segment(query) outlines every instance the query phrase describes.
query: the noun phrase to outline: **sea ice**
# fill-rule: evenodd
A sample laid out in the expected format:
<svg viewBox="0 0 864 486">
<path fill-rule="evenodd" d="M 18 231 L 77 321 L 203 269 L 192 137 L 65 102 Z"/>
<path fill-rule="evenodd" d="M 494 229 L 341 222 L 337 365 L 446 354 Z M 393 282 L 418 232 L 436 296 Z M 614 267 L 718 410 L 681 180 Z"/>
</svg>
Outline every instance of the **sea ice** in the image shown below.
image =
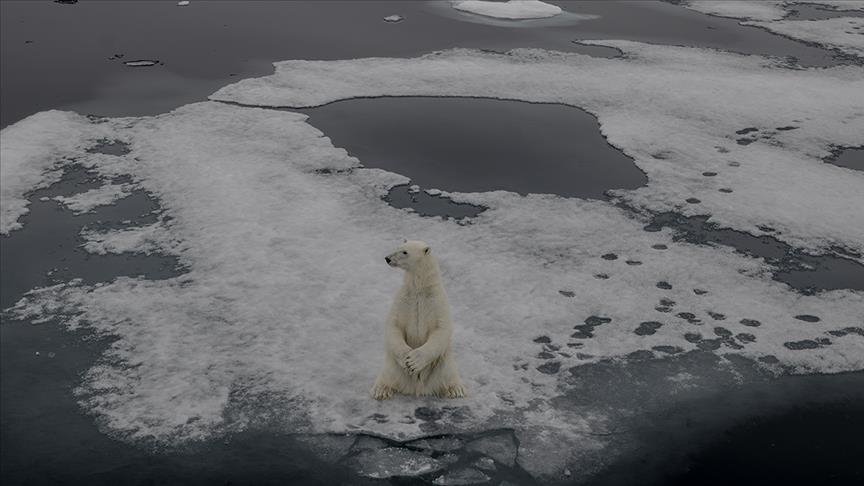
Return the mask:
<svg viewBox="0 0 864 486">
<path fill-rule="evenodd" d="M 681 5 L 707 14 L 749 20 L 770 21 L 783 19 L 798 3 L 821 5 L 827 8 L 838 10 L 864 10 L 864 1 L 858 0 L 809 0 L 800 2 L 784 0 L 688 0 Z"/>
<path fill-rule="evenodd" d="M 820 44 L 828 47 L 835 48 L 845 53 L 864 58 L 864 18 L 858 17 L 841 17 L 821 20 L 786 20 L 765 22 L 759 21 L 742 22 L 743 25 L 751 25 L 761 27 L 773 32 L 797 39 Z"/>
<path fill-rule="evenodd" d="M 849 202 L 861 200 L 864 176 L 822 163 L 835 146 L 857 146 L 864 126 L 864 67 L 848 66 L 802 71 L 789 69 L 766 58 L 701 49 L 650 45 L 624 41 L 591 41 L 620 48 L 627 57 L 610 59 L 522 48 L 503 54 L 461 49 L 432 53 L 415 59 L 376 58 L 340 61 L 288 61 L 276 63 L 276 72 L 270 76 L 244 80 L 219 90 L 210 98 L 250 105 L 282 107 L 309 107 L 352 97 L 397 96 L 470 96 L 561 103 L 580 107 L 596 115 L 607 140 L 630 156 L 649 178 L 648 185 L 634 191 L 617 190 L 615 194 L 633 205 L 656 211 L 676 211 L 688 215 L 711 214 L 711 222 L 745 231 L 757 231 L 758 226 L 767 224 L 777 229 L 777 238 L 818 252 L 837 244 L 864 253 L 864 214 Z M 745 127 L 758 127 L 760 138 L 743 146 L 736 132 Z M 792 125 L 796 130 L 775 129 Z"/>
<path fill-rule="evenodd" d="M 401 15 L 395 14 L 384 17 L 384 21 L 392 23 L 400 22 L 405 19 Z"/>
<path fill-rule="evenodd" d="M 532 19 L 553 17 L 562 13 L 562 8 L 537 0 L 509 0 L 505 2 L 501 2 L 480 0 L 463 0 L 453 2 L 452 5 L 455 9 L 480 15 L 496 18 L 514 20 Z"/>
<path fill-rule="evenodd" d="M 740 355 L 791 373 L 838 372 L 864 369 L 860 334 L 826 335 L 864 320 L 864 293 L 845 290 L 803 296 L 772 280 L 766 264 L 730 250 L 674 242 L 671 231 L 644 232 L 645 219 L 606 201 L 504 192 L 450 194 L 454 200 L 488 207 L 467 225 L 401 211 L 381 200 L 394 185 L 409 183 L 407 176 L 364 167 L 297 113 L 209 101 L 192 104 L 156 117 L 91 120 L 58 110 L 36 114 L 2 130 L 2 229 L 8 233 L 26 210 L 25 193 L 54 179 L 71 160 L 106 178 L 128 173 L 139 188 L 157 196 L 165 213 L 160 225 L 84 235 L 105 250 L 145 251 L 157 247 L 177 251 L 188 273 L 158 282 L 125 277 L 97 286 L 74 281 L 32 291 L 8 312 L 14 317 L 57 321 L 113 339 L 103 355 L 83 376 L 75 395 L 106 432 L 119 439 L 173 446 L 258 426 L 297 433 L 370 433 L 406 441 L 426 435 L 431 424 L 439 434 L 509 428 L 519 441 L 471 445 L 507 464 L 513 459 L 533 475 L 561 477 L 581 457 L 613 457 L 608 439 L 591 432 L 610 429 L 604 407 L 562 408 L 562 378 L 603 359 L 664 358 L 663 350 L 700 351 L 718 359 Z M 578 105 L 597 115 L 606 138 L 634 158 L 651 180 L 646 188 L 616 194 L 633 207 L 709 214 L 720 223 L 745 230 L 769 223 L 782 239 L 817 250 L 836 244 L 860 250 L 864 244 L 862 174 L 821 162 L 830 147 L 856 145 L 862 132 L 862 67 L 848 66 L 815 70 L 790 70 L 769 59 L 690 48 L 654 46 L 616 41 L 626 56 L 611 60 L 531 49 L 501 54 L 458 49 L 411 59 L 282 62 L 273 76 L 240 82 L 215 93 L 214 99 L 272 106 L 310 106 L 350 97 L 390 95 L 484 96 Z M 381 403 L 367 396 L 382 358 L 382 323 L 401 278 L 381 258 L 406 236 L 428 240 L 438 255 L 456 323 L 453 343 L 470 397 L 447 402 L 402 396 Z M 385 440 L 362 437 L 344 460 L 370 478 L 432 473 L 444 466 L 425 453 L 390 447 Z M 122 140 L 132 148 L 128 157 L 87 152 L 99 139 Z M 739 146 L 736 131 L 756 126 L 759 140 Z M 653 334 L 635 334 L 641 322 L 662 322 Z M 416 420 L 419 406 L 434 411 L 434 420 Z M 698 210 L 682 201 L 696 195 L 701 201 Z M 710 311 L 727 318 L 713 327 Z M 818 323 L 794 318 L 803 315 L 818 317 Z M 720 193 L 716 187 L 734 187 L 734 194 Z M 786 345 L 806 341 L 816 347 Z"/>
<path fill-rule="evenodd" d="M 97 207 L 111 204 L 131 194 L 131 185 L 127 184 L 105 184 L 97 188 L 70 196 L 55 196 L 53 199 L 57 201 L 67 208 L 77 214 L 81 214 L 93 211 Z"/>
<path fill-rule="evenodd" d="M 433 472 L 441 469 L 445 466 L 439 461 L 424 454 L 406 449 L 395 447 L 384 448 L 364 451 L 350 458 L 348 463 L 359 475 L 377 479 L 389 478 L 395 476 L 406 477 L 417 476 Z"/>
<path fill-rule="evenodd" d="M 124 65 L 132 67 L 147 67 L 154 66 L 160 62 L 156 60 L 133 60 L 131 61 L 124 61 Z"/>
</svg>

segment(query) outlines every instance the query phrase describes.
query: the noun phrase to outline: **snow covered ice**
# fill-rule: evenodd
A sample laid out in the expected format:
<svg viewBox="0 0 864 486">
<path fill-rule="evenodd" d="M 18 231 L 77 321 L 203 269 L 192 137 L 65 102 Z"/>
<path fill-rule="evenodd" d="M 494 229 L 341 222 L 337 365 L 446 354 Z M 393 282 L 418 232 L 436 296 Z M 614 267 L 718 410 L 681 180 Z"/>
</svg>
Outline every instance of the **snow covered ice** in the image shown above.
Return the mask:
<svg viewBox="0 0 864 486">
<path fill-rule="evenodd" d="M 93 286 L 76 281 L 35 290 L 9 311 L 18 317 L 58 318 L 69 328 L 83 328 L 116 339 L 85 375 L 75 394 L 107 433 L 124 440 L 174 446 L 257 427 L 306 434 L 373 434 L 403 442 L 435 433 L 477 432 L 505 428 L 511 432 L 468 441 L 436 441 L 436 455 L 463 447 L 503 465 L 517 464 L 534 475 L 562 478 L 578 461 L 608 447 L 608 438 L 596 432 L 615 428 L 606 408 L 598 405 L 560 406 L 566 375 L 600 362 L 699 350 L 722 359 L 734 354 L 757 360 L 771 356 L 766 367 L 775 372 L 830 373 L 864 369 L 861 335 L 836 331 L 862 325 L 864 294 L 843 289 L 804 296 L 775 281 L 763 262 L 726 250 L 676 242 L 669 231 L 645 232 L 646 221 L 610 202 L 511 192 L 447 193 L 454 200 L 488 207 L 467 225 L 398 210 L 381 199 L 392 186 L 409 183 L 407 176 L 364 167 L 306 121 L 306 115 L 266 107 L 307 107 L 359 96 L 477 96 L 574 105 L 594 113 L 607 140 L 633 158 L 650 180 L 646 187 L 614 194 L 637 212 L 674 210 L 688 215 L 710 214 L 716 223 L 748 232 L 768 223 L 782 241 L 820 253 L 838 247 L 864 253 L 864 174 L 820 162 L 835 146 L 857 145 L 864 130 L 864 70 L 859 65 L 794 71 L 777 60 L 699 49 L 604 40 L 625 54 L 613 60 L 523 48 L 502 54 L 458 49 L 407 59 L 279 62 L 274 75 L 238 82 L 199 102 L 159 116 L 95 120 L 58 110 L 36 114 L 2 131 L 2 232 L 19 229 L 29 189 L 50 183 L 71 160 L 105 176 L 132 175 L 130 187 L 154 194 L 169 217 L 149 226 L 83 233 L 89 252 L 161 252 L 176 255 L 188 273 L 162 281 L 124 278 Z M 452 402 L 401 397 L 380 404 L 367 396 L 382 357 L 381 327 L 400 277 L 384 264 L 382 256 L 405 235 L 429 241 L 438 254 L 456 325 L 453 343 L 470 397 Z M 345 458 L 360 474 L 373 478 L 425 474 L 443 469 L 443 459 L 373 439 L 351 444 L 338 436 L 316 444 L 323 456 Z M 104 138 L 128 143 L 129 153 L 112 155 L 87 150 Z M 475 468 L 440 474 L 439 485 L 488 475 Z M 692 378 L 677 374 L 668 386 L 686 390 Z M 753 127 L 753 142 L 741 145 L 737 131 Z M 118 194 L 111 186 L 78 200 Z M 819 323 L 794 318 L 803 315 L 819 316 Z"/>
<path fill-rule="evenodd" d="M 509 0 L 505 2 L 500 2 L 480 0 L 463 0 L 453 2 L 453 8 L 464 11 L 480 15 L 502 19 L 514 20 L 544 18 L 551 17 L 561 14 L 562 10 L 560 7 L 537 0 Z"/>
</svg>

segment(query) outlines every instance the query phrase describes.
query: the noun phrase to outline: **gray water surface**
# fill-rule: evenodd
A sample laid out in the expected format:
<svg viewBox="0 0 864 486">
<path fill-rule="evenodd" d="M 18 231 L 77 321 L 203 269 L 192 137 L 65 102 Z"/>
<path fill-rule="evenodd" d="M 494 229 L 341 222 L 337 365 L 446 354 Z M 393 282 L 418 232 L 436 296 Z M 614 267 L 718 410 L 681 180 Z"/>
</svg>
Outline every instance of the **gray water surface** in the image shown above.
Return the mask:
<svg viewBox="0 0 864 486">
<path fill-rule="evenodd" d="M 557 2 L 564 10 L 598 17 L 576 23 L 534 22 L 527 28 L 513 28 L 525 24 L 504 22 L 497 25 L 473 22 L 473 16 L 453 10 L 446 2 L 398 1 L 199 1 L 180 8 L 173 2 L 125 0 L 121 2 L 87 1 L 66 5 L 45 1 L 0 1 L 0 53 L 2 57 L 0 101 L 0 128 L 41 110 L 59 108 L 106 116 L 135 116 L 159 114 L 191 102 L 200 101 L 224 85 L 243 78 L 270 74 L 273 61 L 292 59 L 347 59 L 378 56 L 413 57 L 436 50 L 463 47 L 502 51 L 519 47 L 533 47 L 607 57 L 615 52 L 572 43 L 583 39 L 621 39 L 652 43 L 714 48 L 743 53 L 795 58 L 803 66 L 827 66 L 850 61 L 832 51 L 782 37 L 757 28 L 739 25 L 736 20 L 709 16 L 676 5 L 646 0 Z M 142 59 L 160 61 L 151 67 L 130 67 L 124 62 Z M 399 13 L 405 20 L 388 24 L 383 17 Z"/>
<path fill-rule="evenodd" d="M 335 146 L 344 148 L 368 167 L 379 168 L 402 174 L 424 189 L 438 189 L 450 192 L 481 192 L 504 190 L 522 194 L 535 193 L 587 198 L 604 198 L 608 189 L 634 189 L 647 183 L 647 177 L 626 155 L 608 143 L 601 133 L 595 117 L 578 108 L 557 104 L 542 104 L 517 101 L 468 98 L 404 97 L 341 100 L 316 108 L 297 110 L 309 115 L 308 122 L 325 133 Z"/>
</svg>

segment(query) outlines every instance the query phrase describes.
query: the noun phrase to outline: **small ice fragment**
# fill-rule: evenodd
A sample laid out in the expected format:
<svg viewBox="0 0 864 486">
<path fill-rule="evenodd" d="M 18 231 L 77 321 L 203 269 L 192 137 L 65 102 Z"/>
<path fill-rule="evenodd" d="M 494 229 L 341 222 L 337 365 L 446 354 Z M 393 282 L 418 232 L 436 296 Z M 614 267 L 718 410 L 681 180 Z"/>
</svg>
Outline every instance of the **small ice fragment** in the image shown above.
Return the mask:
<svg viewBox="0 0 864 486">
<path fill-rule="evenodd" d="M 400 22 L 405 19 L 401 15 L 395 14 L 385 17 L 384 16 L 384 21 L 393 23 Z"/>
<path fill-rule="evenodd" d="M 36 356 L 38 356 L 41 354 L 39 353 L 41 352 L 37 351 L 35 353 Z"/>
<path fill-rule="evenodd" d="M 517 451 L 517 447 L 512 436 L 509 432 L 505 432 L 480 438 L 472 442 L 467 445 L 467 450 L 478 452 L 490 457 L 496 461 L 511 468 L 515 462 Z"/>
<path fill-rule="evenodd" d="M 420 187 L 417 185 L 411 185 L 408 192 L 413 194 L 415 193 L 419 193 L 420 191 Z"/>
<path fill-rule="evenodd" d="M 378 479 L 383 479 L 395 476 L 417 476 L 433 472 L 441 469 L 445 466 L 440 461 L 418 452 L 395 447 L 386 447 L 381 449 L 365 450 L 352 458 L 351 466 L 359 474 L 366 477 Z"/>
<path fill-rule="evenodd" d="M 475 469 L 465 468 L 452 471 L 435 479 L 433 483 L 437 485 L 448 486 L 466 485 L 473 484 L 488 482 L 491 478 L 482 472 Z"/>
<path fill-rule="evenodd" d="M 160 61 L 152 60 L 135 60 L 131 61 L 125 61 L 124 64 L 131 67 L 148 67 L 156 65 Z"/>
<path fill-rule="evenodd" d="M 186 0 L 182 0 L 177 3 L 177 6 L 186 6 L 190 5 L 190 1 Z"/>
<path fill-rule="evenodd" d="M 571 470 L 570 472 L 569 468 L 565 468 L 563 472 L 564 475 L 568 477 L 571 476 Z"/>
<path fill-rule="evenodd" d="M 44 202 L 46 201 L 50 201 L 48 200 L 52 199 L 46 196 L 43 196 L 39 198 L 39 200 Z"/>
<path fill-rule="evenodd" d="M 442 194 L 442 191 L 438 189 L 426 189 L 424 192 L 431 196 L 438 196 Z"/>
</svg>

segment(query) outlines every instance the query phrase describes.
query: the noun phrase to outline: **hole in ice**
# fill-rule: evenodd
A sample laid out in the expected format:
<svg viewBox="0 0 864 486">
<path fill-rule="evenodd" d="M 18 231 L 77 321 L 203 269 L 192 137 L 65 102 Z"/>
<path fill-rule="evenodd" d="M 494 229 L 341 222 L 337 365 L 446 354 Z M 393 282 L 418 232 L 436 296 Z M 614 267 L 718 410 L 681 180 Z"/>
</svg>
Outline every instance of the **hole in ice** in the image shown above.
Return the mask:
<svg viewBox="0 0 864 486">
<path fill-rule="evenodd" d="M 818 317 L 813 315 L 803 314 L 801 315 L 796 315 L 795 318 L 796 319 L 803 321 L 812 323 L 819 322 L 821 319 Z"/>
<path fill-rule="evenodd" d="M 564 296 L 567 297 L 575 297 L 575 292 L 571 291 L 563 290 L 559 290 L 559 293 Z"/>
<path fill-rule="evenodd" d="M 757 132 L 758 130 L 757 128 L 753 127 L 749 127 L 747 128 L 741 129 L 736 131 L 735 133 L 739 135 L 745 135 L 752 132 Z"/>
<path fill-rule="evenodd" d="M 653 247 L 651 248 L 658 250 L 664 250 L 668 249 L 668 246 L 664 244 L 656 244 L 651 246 Z"/>
<path fill-rule="evenodd" d="M 823 339 L 822 343 L 816 340 L 812 340 L 808 339 L 798 341 L 784 342 L 783 346 L 791 350 L 798 350 L 815 349 L 831 343 L 825 338 L 821 338 Z"/>
<path fill-rule="evenodd" d="M 488 208 L 467 203 L 453 202 L 451 198 L 438 194 L 431 194 L 426 191 L 412 191 L 411 185 L 403 184 L 392 187 L 384 198 L 391 206 L 402 209 L 410 208 L 422 216 L 433 216 L 448 217 L 458 220 L 475 217 Z"/>
<path fill-rule="evenodd" d="M 858 147 L 842 147 L 833 151 L 831 155 L 823 160 L 826 162 L 838 166 L 860 171 L 864 171 L 864 146 Z"/>
<path fill-rule="evenodd" d="M 594 277 L 597 279 L 602 279 L 604 280 L 609 278 L 609 276 L 608 274 L 600 273 L 599 274 L 595 274 Z"/>
<path fill-rule="evenodd" d="M 747 333 L 740 333 L 735 335 L 735 338 L 744 343 L 751 343 L 756 342 L 756 338 L 753 334 Z"/>
<path fill-rule="evenodd" d="M 703 322 L 695 316 L 695 314 L 688 312 L 679 312 L 676 316 L 687 321 L 688 323 L 693 324 L 697 324 L 697 325 Z"/>
<path fill-rule="evenodd" d="M 690 204 L 695 204 L 702 203 L 700 202 L 702 201 L 697 198 L 692 197 L 686 199 L 686 202 Z"/>
<path fill-rule="evenodd" d="M 739 321 L 740 324 L 750 327 L 757 327 L 761 326 L 761 322 L 757 320 L 753 319 L 745 318 Z"/>
<path fill-rule="evenodd" d="M 667 290 L 672 289 L 672 285 L 669 283 L 665 281 L 659 281 L 656 283 L 656 287 L 662 289 Z"/>
<path fill-rule="evenodd" d="M 770 235 L 757 236 L 727 228 L 720 228 L 708 222 L 709 216 L 684 216 L 677 213 L 668 212 L 655 215 L 650 223 L 643 229 L 653 232 L 668 227 L 675 230 L 674 240 L 678 241 L 682 240 L 695 244 L 721 245 L 733 247 L 736 251 L 750 256 L 764 259 L 766 263 L 773 267 L 772 275 L 775 280 L 785 283 L 797 291 L 808 294 L 823 290 L 849 289 L 864 290 L 864 265 L 845 257 L 834 254 L 812 255 L 791 246 Z M 834 253 L 844 253 L 838 249 Z"/>
<path fill-rule="evenodd" d="M 732 193 L 733 191 L 732 189 L 728 188 L 721 188 L 717 190 L 722 193 Z"/>
<path fill-rule="evenodd" d="M 456 192 L 479 192 L 506 190 L 521 194 L 536 193 L 603 199 L 608 189 L 634 189 L 647 184 L 647 178 L 631 159 L 607 142 L 601 133 L 596 118 L 582 109 L 559 104 L 544 104 L 505 100 L 450 97 L 381 97 L 339 101 L 315 108 L 295 110 L 309 115 L 308 122 L 322 131 L 336 146 L 344 148 L 366 166 L 384 169 L 407 176 L 418 186 Z"/>
<path fill-rule="evenodd" d="M 130 153 L 129 145 L 127 143 L 117 140 L 100 139 L 92 146 L 86 150 L 89 153 L 97 153 L 120 156 Z"/>
<path fill-rule="evenodd" d="M 732 336 L 732 332 L 725 328 L 721 327 L 715 327 L 713 330 L 715 334 L 716 335 L 722 337 L 730 337 Z"/>
<path fill-rule="evenodd" d="M 551 339 L 547 336 L 543 335 L 545 336 L 540 336 L 534 339 L 533 341 L 536 343 L 550 343 L 551 341 Z"/>
<path fill-rule="evenodd" d="M 839 337 L 845 336 L 851 334 L 856 334 L 860 336 L 864 337 L 864 328 L 856 327 L 847 327 L 842 329 L 830 331 L 828 333 L 834 336 Z"/>
<path fill-rule="evenodd" d="M 634 331 L 635 334 L 642 336 L 655 334 L 658 329 L 664 325 L 657 321 L 647 321 L 639 324 L 639 325 Z"/>
<path fill-rule="evenodd" d="M 724 314 L 711 311 L 706 312 L 712 319 L 717 320 L 725 320 L 726 316 Z"/>
<path fill-rule="evenodd" d="M 699 295 L 704 295 L 708 293 L 708 291 L 701 289 L 696 288 L 694 289 L 693 290 L 694 294 Z"/>
<path fill-rule="evenodd" d="M 615 260 L 619 257 L 615 254 L 613 253 L 608 253 L 601 256 L 604 260 L 608 260 L 610 261 Z"/>
<path fill-rule="evenodd" d="M 561 363 L 556 361 L 548 362 L 541 365 L 536 368 L 539 372 L 549 375 L 557 374 L 560 369 Z"/>
</svg>

